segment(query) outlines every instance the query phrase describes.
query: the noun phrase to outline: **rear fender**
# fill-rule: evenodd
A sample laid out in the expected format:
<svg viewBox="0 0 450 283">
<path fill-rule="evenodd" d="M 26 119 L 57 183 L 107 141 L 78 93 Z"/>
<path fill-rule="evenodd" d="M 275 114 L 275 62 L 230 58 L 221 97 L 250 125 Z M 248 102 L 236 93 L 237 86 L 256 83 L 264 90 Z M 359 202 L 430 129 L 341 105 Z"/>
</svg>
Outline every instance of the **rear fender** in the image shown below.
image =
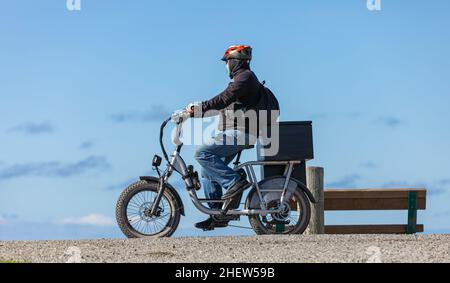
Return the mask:
<svg viewBox="0 0 450 283">
<path fill-rule="evenodd" d="M 305 192 L 311 203 L 316 204 L 317 202 L 314 197 L 310 190 L 307 187 L 304 183 L 294 178 L 291 178 L 291 180 L 295 181 L 300 188 Z"/>
<path fill-rule="evenodd" d="M 180 196 L 176 190 L 171 184 L 167 183 L 166 184 L 166 189 L 169 189 L 180 205 L 180 211 L 181 215 L 185 216 L 184 206 Z M 152 176 L 142 176 L 141 175 L 140 180 L 150 183 L 159 183 L 159 178 Z"/>
<path fill-rule="evenodd" d="M 283 191 L 282 188 L 287 177 L 279 176 L 274 176 L 261 180 L 258 184 L 262 194 L 265 201 L 267 203 L 273 200 L 279 200 Z M 289 197 L 289 193 L 299 187 L 306 195 L 311 203 L 316 203 L 316 201 L 312 194 L 306 186 L 300 181 L 294 178 L 290 178 L 288 186 L 287 197 Z M 246 207 L 250 209 L 251 208 L 259 208 L 259 198 L 256 192 L 256 189 L 253 189 L 248 195 L 246 201 Z M 273 191 L 273 184 L 277 184 L 275 186 L 281 189 Z M 265 190 L 271 190 L 266 192 Z"/>
</svg>

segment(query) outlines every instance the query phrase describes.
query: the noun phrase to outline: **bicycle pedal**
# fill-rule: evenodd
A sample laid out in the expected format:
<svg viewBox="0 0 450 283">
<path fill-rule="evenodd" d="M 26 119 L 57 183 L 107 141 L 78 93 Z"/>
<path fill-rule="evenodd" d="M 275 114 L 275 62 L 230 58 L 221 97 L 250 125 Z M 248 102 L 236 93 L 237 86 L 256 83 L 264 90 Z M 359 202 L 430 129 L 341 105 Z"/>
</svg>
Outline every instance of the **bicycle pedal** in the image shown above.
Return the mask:
<svg viewBox="0 0 450 283">
<path fill-rule="evenodd" d="M 228 216 L 231 217 L 227 220 L 232 221 L 239 221 L 240 220 L 240 216 L 238 215 L 232 215 Z"/>
<path fill-rule="evenodd" d="M 222 214 L 218 220 L 216 217 L 217 221 L 221 222 L 226 221 L 236 221 L 240 220 L 240 215 L 230 215 Z"/>
</svg>

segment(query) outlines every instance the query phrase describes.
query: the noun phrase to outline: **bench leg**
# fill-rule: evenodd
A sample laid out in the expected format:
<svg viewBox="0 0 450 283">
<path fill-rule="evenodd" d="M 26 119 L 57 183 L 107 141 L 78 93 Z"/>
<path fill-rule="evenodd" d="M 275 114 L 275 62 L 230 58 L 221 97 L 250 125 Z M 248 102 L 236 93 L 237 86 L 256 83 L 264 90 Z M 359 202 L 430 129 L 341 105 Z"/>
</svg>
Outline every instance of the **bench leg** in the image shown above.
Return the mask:
<svg viewBox="0 0 450 283">
<path fill-rule="evenodd" d="M 281 223 L 277 223 L 276 226 L 276 233 L 283 233 L 285 230 L 285 224 Z"/>
<path fill-rule="evenodd" d="M 416 233 L 417 215 L 417 192 L 415 191 L 412 191 L 408 192 L 408 222 L 406 232 L 408 234 L 414 234 Z"/>
</svg>

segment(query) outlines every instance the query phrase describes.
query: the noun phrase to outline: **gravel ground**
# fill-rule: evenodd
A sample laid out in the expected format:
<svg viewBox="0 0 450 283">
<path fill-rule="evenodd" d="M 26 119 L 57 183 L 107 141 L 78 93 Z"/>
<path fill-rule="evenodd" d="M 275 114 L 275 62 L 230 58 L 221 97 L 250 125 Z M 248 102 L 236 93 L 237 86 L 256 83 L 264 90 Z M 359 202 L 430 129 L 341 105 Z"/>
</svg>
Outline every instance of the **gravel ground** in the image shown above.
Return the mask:
<svg viewBox="0 0 450 283">
<path fill-rule="evenodd" d="M 12 241 L 0 242 L 0 261 L 39 262 L 166 262 L 450 262 L 450 235 L 296 235 L 288 236 L 272 235 L 270 236 L 233 237 L 212 237 L 145 239 L 109 239 L 66 241 Z"/>
</svg>

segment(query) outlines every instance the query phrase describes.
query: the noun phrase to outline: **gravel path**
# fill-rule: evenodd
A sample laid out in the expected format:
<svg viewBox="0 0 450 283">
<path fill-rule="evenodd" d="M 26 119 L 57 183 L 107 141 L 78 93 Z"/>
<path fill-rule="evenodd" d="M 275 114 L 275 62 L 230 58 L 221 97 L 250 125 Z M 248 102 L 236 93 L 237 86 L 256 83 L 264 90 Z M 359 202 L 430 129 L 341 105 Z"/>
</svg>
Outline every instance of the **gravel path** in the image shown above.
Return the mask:
<svg viewBox="0 0 450 283">
<path fill-rule="evenodd" d="M 110 239 L 67 241 L 22 241 L 0 242 L 0 261 L 6 261 L 11 260 L 25 262 L 65 262 L 70 261 L 81 262 L 450 262 L 450 235 L 300 235 L 286 236 L 273 235 L 269 236 L 235 237 L 206 237 L 184 238 L 144 239 Z"/>
</svg>

